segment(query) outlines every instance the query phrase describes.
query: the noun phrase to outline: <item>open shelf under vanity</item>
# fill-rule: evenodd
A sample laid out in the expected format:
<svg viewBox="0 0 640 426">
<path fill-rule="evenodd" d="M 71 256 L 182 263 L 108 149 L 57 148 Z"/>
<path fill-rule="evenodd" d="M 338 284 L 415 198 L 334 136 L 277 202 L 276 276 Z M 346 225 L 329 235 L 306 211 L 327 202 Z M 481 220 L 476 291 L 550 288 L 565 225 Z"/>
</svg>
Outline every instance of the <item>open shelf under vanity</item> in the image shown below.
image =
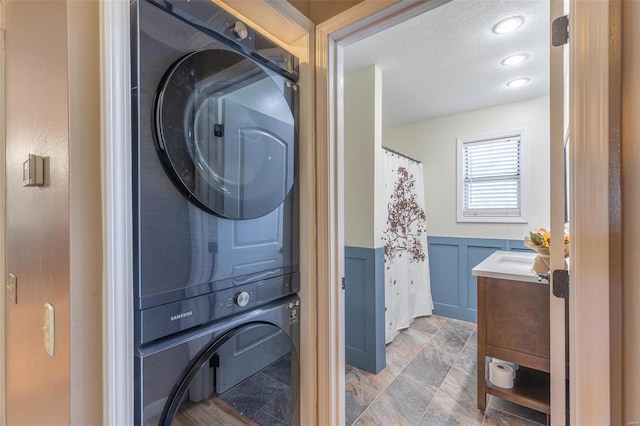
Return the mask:
<svg viewBox="0 0 640 426">
<path fill-rule="evenodd" d="M 507 389 L 495 386 L 486 378 L 486 394 L 490 394 L 511 402 L 545 413 L 550 415 L 550 377 L 548 373 L 521 366 L 517 373 L 513 388 Z"/>
</svg>

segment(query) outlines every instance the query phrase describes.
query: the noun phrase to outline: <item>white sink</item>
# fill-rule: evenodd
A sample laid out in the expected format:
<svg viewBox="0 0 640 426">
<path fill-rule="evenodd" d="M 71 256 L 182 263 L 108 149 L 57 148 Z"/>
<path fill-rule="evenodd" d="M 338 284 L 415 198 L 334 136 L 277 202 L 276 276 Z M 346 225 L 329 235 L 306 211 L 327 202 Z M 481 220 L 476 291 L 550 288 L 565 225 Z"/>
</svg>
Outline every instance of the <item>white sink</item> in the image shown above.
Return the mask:
<svg viewBox="0 0 640 426">
<path fill-rule="evenodd" d="M 498 258 L 497 262 L 500 263 L 508 263 L 525 264 L 531 266 L 531 258 L 528 256 L 514 256 L 510 254 L 508 255 L 502 255 Z"/>
<path fill-rule="evenodd" d="M 537 253 L 522 252 L 496 251 L 475 267 L 472 270 L 472 275 L 532 282 L 538 282 L 538 276 L 531 270 Z"/>
</svg>

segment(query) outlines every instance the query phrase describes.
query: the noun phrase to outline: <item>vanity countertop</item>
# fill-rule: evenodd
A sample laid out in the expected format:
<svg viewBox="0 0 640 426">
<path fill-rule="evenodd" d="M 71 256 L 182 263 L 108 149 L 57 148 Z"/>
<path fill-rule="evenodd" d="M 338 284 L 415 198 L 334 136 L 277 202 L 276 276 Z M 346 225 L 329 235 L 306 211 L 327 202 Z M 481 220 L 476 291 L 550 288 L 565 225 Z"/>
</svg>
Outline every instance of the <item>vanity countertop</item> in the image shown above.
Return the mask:
<svg viewBox="0 0 640 426">
<path fill-rule="evenodd" d="M 509 251 L 496 251 L 472 269 L 472 275 L 493 278 L 532 282 L 538 283 L 538 275 L 532 271 L 534 260 L 537 255 L 536 253 Z M 543 281 L 544 285 L 548 283 Z"/>
</svg>

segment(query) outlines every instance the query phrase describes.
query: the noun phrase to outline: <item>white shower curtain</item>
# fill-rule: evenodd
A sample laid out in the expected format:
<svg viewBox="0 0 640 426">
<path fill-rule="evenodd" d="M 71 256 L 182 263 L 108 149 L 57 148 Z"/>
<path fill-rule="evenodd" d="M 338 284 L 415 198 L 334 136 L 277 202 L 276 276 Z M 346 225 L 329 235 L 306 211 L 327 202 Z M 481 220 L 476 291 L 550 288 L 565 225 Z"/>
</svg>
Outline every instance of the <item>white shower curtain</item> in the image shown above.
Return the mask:
<svg viewBox="0 0 640 426">
<path fill-rule="evenodd" d="M 431 314 L 433 309 L 430 281 L 424 198 L 423 169 L 422 164 L 384 149 L 385 186 L 387 205 L 387 226 L 383 239 L 385 255 L 385 313 L 386 325 L 385 340 L 387 344 L 397 335 L 399 331 L 408 327 L 414 318 Z"/>
</svg>

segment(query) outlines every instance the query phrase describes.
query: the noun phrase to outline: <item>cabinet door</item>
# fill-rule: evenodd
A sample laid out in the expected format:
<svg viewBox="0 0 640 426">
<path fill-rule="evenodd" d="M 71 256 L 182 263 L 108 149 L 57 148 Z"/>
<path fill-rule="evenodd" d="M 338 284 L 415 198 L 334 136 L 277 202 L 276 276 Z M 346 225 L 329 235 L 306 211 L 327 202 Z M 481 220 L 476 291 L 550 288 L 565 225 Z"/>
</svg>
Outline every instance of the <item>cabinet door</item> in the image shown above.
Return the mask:
<svg viewBox="0 0 640 426">
<path fill-rule="evenodd" d="M 513 353 L 507 359 L 522 365 L 549 373 L 550 340 L 549 313 L 549 288 L 548 284 L 532 283 L 489 278 L 484 278 L 485 282 L 484 307 L 484 339 L 485 345 L 495 351 L 499 350 L 503 353 Z"/>
</svg>

